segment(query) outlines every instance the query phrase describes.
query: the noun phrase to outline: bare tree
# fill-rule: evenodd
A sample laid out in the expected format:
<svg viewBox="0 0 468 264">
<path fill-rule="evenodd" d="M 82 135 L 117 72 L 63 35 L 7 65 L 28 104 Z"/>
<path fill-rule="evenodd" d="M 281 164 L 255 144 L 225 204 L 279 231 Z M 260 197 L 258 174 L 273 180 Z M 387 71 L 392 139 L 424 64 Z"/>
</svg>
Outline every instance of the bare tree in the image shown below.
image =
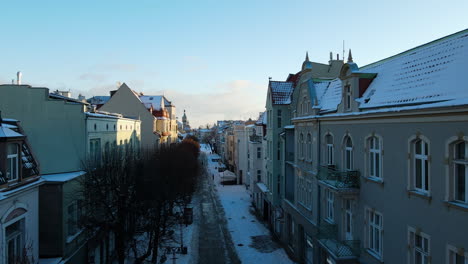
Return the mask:
<svg viewBox="0 0 468 264">
<path fill-rule="evenodd" d="M 153 262 L 157 260 L 159 247 L 166 241 L 172 238 L 172 229 L 179 221 L 180 214 L 174 214 L 174 207 L 185 207 L 190 201 L 196 185 L 199 173 L 198 157 L 199 153 L 199 146 L 197 141 L 190 137 L 180 143 L 139 154 L 127 149 L 117 148 L 104 154 L 101 160 L 86 161 L 86 174 L 82 181 L 82 186 L 85 210 L 82 222 L 91 237 L 100 234 L 107 236 L 111 233 L 115 235 L 115 250 L 119 263 L 123 264 L 127 258 L 131 257 L 135 263 L 141 263 L 150 257 Z"/>
</svg>

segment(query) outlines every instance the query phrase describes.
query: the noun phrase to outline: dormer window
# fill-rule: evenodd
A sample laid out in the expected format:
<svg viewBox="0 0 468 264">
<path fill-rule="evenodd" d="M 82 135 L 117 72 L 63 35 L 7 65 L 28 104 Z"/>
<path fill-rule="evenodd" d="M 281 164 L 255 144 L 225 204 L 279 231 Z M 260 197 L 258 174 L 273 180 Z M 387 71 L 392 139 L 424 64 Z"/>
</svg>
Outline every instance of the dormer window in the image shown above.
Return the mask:
<svg viewBox="0 0 468 264">
<path fill-rule="evenodd" d="M 13 144 L 8 144 L 7 151 L 7 170 L 6 174 L 8 182 L 9 181 L 14 181 L 18 180 L 18 175 L 19 175 L 18 171 L 19 165 L 19 145 L 15 143 L 11 143 Z"/>
<path fill-rule="evenodd" d="M 345 88 L 345 108 L 346 110 L 350 110 L 351 108 L 351 89 L 350 85 L 346 85 Z"/>
</svg>

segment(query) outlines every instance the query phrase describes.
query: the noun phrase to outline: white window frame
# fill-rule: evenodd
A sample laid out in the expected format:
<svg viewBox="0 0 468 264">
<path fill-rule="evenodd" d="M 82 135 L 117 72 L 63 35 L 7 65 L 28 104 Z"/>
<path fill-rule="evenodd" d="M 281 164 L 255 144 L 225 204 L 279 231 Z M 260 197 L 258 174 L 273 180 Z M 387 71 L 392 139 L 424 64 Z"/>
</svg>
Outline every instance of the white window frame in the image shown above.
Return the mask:
<svg viewBox="0 0 468 264">
<path fill-rule="evenodd" d="M 19 177 L 19 144 L 17 143 L 9 143 L 7 146 L 7 168 L 6 177 L 8 181 L 8 182 L 17 181 Z M 10 146 L 15 146 L 16 150 L 16 153 L 12 153 L 8 154 L 8 153 Z M 12 176 L 11 170 L 15 170 Z M 10 168 L 10 172 L 9 173 L 8 168 Z"/>
<path fill-rule="evenodd" d="M 413 160 L 412 158 L 413 166 L 413 186 L 416 191 L 423 193 L 429 193 L 430 187 L 430 169 L 429 154 L 430 156 L 429 147 L 429 142 L 421 138 L 417 138 L 419 139 L 414 140 L 412 144 L 413 152 Z M 421 163 L 421 175 L 417 175 L 416 165 L 419 159 Z M 416 153 L 417 149 L 417 144 L 420 140 L 421 144 L 421 153 L 419 154 Z M 417 187 L 416 181 L 417 182 L 417 177 L 421 177 L 421 188 Z M 427 162 L 427 171 L 425 166 Z M 427 176 L 427 181 L 425 180 Z"/>
<path fill-rule="evenodd" d="M 451 245 L 447 245 L 447 258 L 446 263 L 449 264 L 468 264 L 468 251 L 464 250 L 461 250 L 456 247 Z M 461 258 L 460 257 L 463 259 L 459 262 L 457 262 L 457 258 Z M 460 251 L 461 251 L 463 255 L 459 255 Z"/>
<path fill-rule="evenodd" d="M 372 136 L 367 139 L 368 149 L 368 169 L 367 167 L 368 173 L 368 177 L 378 179 L 380 180 L 383 179 L 382 171 L 382 162 L 383 164 L 382 157 L 382 146 L 383 148 L 382 140 L 381 138 L 375 135 L 373 136 Z"/>
<path fill-rule="evenodd" d="M 348 135 L 346 135 L 344 139 L 344 160 L 343 164 L 346 166 L 344 166 L 347 171 L 351 171 L 354 169 L 353 162 L 354 162 L 353 155 L 353 149 L 354 147 L 352 138 Z M 348 140 L 350 141 L 351 145 L 352 146 L 347 146 Z M 349 157 L 349 164 L 348 161 L 348 155 Z"/>
<path fill-rule="evenodd" d="M 351 199 L 343 199 L 345 212 L 344 217 L 344 226 L 345 240 L 353 240 L 353 209 L 354 201 Z M 348 227 L 349 225 L 349 229 L 348 231 Z"/>
<path fill-rule="evenodd" d="M 325 190 L 326 200 L 326 220 L 327 220 L 332 223 L 334 223 L 334 198 L 335 200 L 334 194 L 331 190 L 327 189 Z"/>
<path fill-rule="evenodd" d="M 375 210 L 366 209 L 366 219 L 367 223 L 366 228 L 367 233 L 366 234 L 366 247 L 369 253 L 381 261 L 383 258 L 383 215 Z M 375 221 L 377 215 L 380 221 Z M 377 237 L 379 242 L 377 246 L 377 243 Z"/>
<path fill-rule="evenodd" d="M 453 171 L 453 200 L 460 203 L 468 204 L 468 148 L 468 142 L 466 141 L 459 141 L 453 143 L 453 157 L 451 166 Z M 464 174 L 464 179 L 465 183 L 464 190 L 464 196 L 463 200 L 458 199 L 458 177 L 459 177 L 458 173 L 457 166 L 463 166 L 465 167 Z M 464 159 L 457 159 L 457 145 L 462 143 L 465 145 L 464 148 Z"/>
<path fill-rule="evenodd" d="M 431 263 L 430 258 L 431 260 L 430 249 L 430 236 L 422 232 L 418 232 L 414 227 L 408 227 L 408 243 L 410 250 L 409 249 L 408 263 L 413 264 L 427 264 Z M 416 239 L 419 237 L 421 240 L 421 245 L 416 245 Z M 416 257 L 417 255 L 421 256 L 421 262 L 416 262 Z"/>
<path fill-rule="evenodd" d="M 16 239 L 19 235 L 20 237 L 20 246 L 24 248 L 25 244 L 26 221 L 26 216 L 27 212 L 26 213 L 19 216 L 3 224 L 4 243 L 4 257 L 5 263 L 8 263 L 8 242 L 12 239 L 7 238 L 6 235 L 6 229 L 13 224 L 14 224 L 20 221 L 24 221 L 24 225 L 23 227 L 24 229 L 19 232 L 20 233 L 15 236 Z"/>
</svg>

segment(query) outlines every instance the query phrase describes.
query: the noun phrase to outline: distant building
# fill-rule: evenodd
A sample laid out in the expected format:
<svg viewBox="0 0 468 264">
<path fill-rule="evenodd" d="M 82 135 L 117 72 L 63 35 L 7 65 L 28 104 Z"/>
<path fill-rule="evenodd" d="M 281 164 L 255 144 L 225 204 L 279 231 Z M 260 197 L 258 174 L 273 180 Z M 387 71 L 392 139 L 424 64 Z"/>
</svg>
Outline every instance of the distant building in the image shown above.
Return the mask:
<svg viewBox="0 0 468 264">
<path fill-rule="evenodd" d="M 186 133 L 190 132 L 191 128 L 187 117 L 186 115 L 186 111 L 184 109 L 184 113 L 182 119 L 182 130 Z"/>
<path fill-rule="evenodd" d="M 124 82 L 117 91 L 112 91 L 110 99 L 105 104 L 98 109 L 102 111 L 120 113 L 126 116 L 132 117 L 141 120 L 141 132 L 142 148 L 148 148 L 158 147 L 161 144 L 168 144 L 177 142 L 178 136 L 177 122 L 175 113 L 176 109 L 174 105 L 163 96 L 144 95 L 131 90 Z"/>
</svg>

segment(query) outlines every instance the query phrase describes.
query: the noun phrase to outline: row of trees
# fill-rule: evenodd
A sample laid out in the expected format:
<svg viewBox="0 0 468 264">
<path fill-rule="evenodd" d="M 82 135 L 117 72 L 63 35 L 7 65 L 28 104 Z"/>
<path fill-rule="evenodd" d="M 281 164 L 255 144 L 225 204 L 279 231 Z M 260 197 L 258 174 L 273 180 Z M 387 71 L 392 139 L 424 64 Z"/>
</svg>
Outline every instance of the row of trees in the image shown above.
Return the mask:
<svg viewBox="0 0 468 264">
<path fill-rule="evenodd" d="M 90 237 L 103 238 L 113 237 L 111 246 L 105 248 L 107 252 L 115 248 L 114 253 L 106 252 L 108 256 L 114 255 L 120 264 L 131 258 L 134 263 L 141 263 L 146 260 L 151 260 L 154 264 L 160 254 L 159 249 L 164 242 L 172 239 L 173 227 L 181 221 L 182 211 L 190 202 L 200 174 L 199 157 L 199 144 L 196 138 L 191 137 L 186 139 L 181 143 L 142 153 L 137 153 L 131 150 L 115 149 L 104 154 L 101 162 L 90 162 L 86 164 L 87 173 L 82 182 L 82 194 L 84 210 L 81 222 L 88 232 Z"/>
</svg>

